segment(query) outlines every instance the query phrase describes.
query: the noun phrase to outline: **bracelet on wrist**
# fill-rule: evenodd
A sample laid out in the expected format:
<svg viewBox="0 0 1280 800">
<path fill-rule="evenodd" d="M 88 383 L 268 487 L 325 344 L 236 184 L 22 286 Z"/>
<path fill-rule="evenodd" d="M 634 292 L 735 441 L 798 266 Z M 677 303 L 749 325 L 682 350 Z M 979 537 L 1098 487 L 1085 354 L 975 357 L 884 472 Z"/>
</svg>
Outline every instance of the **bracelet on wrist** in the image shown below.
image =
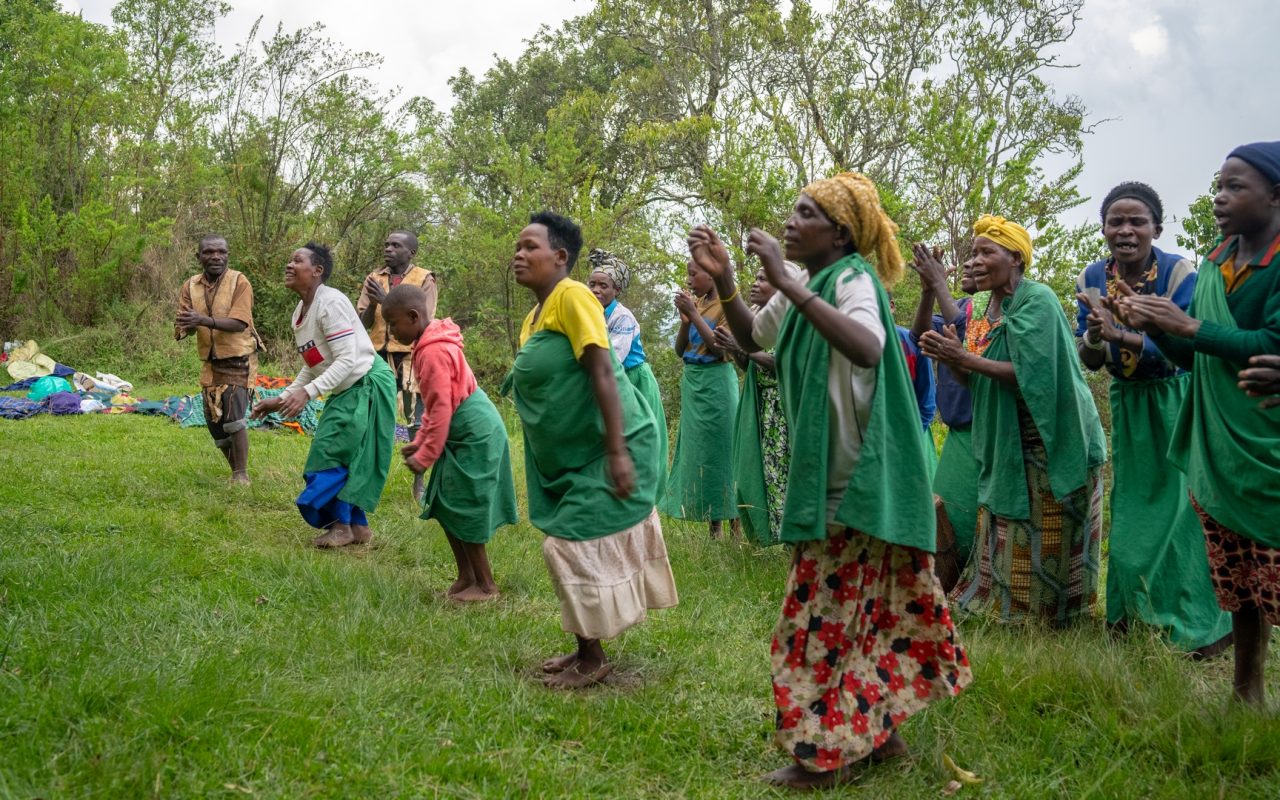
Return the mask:
<svg viewBox="0 0 1280 800">
<path fill-rule="evenodd" d="M 1104 350 L 1106 347 L 1106 342 L 1100 337 L 1095 339 L 1087 333 L 1083 336 L 1083 340 L 1086 347 L 1093 350 Z"/>
<path fill-rule="evenodd" d="M 729 303 L 738 296 L 739 292 L 737 286 L 735 285 L 733 292 L 727 297 L 719 299 L 722 305 Z"/>
<path fill-rule="evenodd" d="M 811 292 L 811 294 L 795 306 L 797 310 L 801 309 L 808 303 L 812 300 L 818 297 L 817 292 Z"/>
</svg>

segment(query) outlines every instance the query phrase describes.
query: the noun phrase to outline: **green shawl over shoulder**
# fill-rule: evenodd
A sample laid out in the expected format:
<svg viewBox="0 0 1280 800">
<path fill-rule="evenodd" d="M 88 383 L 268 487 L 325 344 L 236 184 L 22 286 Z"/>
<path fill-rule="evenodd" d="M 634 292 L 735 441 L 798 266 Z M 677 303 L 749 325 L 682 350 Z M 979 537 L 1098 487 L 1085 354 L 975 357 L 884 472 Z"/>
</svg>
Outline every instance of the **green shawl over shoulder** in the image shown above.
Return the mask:
<svg viewBox="0 0 1280 800">
<path fill-rule="evenodd" d="M 1089 471 L 1107 460 L 1105 437 L 1093 398 L 1083 376 L 1074 339 L 1062 307 L 1051 289 L 1035 281 L 1023 278 L 1012 296 L 1002 301 L 1003 322 L 992 330 L 985 359 L 1013 362 L 1017 383 L 1016 388 L 975 373 L 970 378 L 974 409 L 973 448 L 979 469 L 979 503 L 997 516 L 1018 520 L 1029 519 L 1030 510 L 1017 407 L 1019 393 L 1026 404 L 1047 451 L 1049 481 L 1054 497 L 1059 500 L 1087 485 Z"/>
<path fill-rule="evenodd" d="M 749 542 L 764 546 L 771 543 L 768 507 L 768 495 L 764 473 L 763 434 L 758 405 L 760 401 L 757 377 L 758 365 L 751 361 L 747 368 L 738 404 L 735 424 L 732 457 L 734 466 L 735 492 L 739 515 Z"/>
<path fill-rule="evenodd" d="M 919 413 L 905 359 L 889 309 L 889 299 L 869 262 L 855 253 L 831 265 L 810 279 L 807 287 L 835 306 L 837 283 L 868 273 L 875 287 L 886 344 L 876 368 L 876 385 L 868 426 L 864 432 L 858 460 L 836 513 L 835 522 L 887 542 L 933 552 L 936 544 L 936 521 Z M 826 539 L 829 405 L 828 380 L 831 346 L 795 307 L 791 307 L 782 322 L 775 351 L 780 389 L 791 442 L 791 454 L 781 536 L 786 543 Z"/>
<path fill-rule="evenodd" d="M 603 441 L 604 425 L 590 377 L 575 358 L 570 340 L 558 331 L 542 330 L 532 335 L 519 350 L 503 392 L 509 387 L 523 427 L 529 520 L 548 536 L 571 540 L 589 540 L 611 535 L 642 522 L 653 511 L 659 466 L 656 422 L 639 394 L 625 376 L 622 367 L 610 349 L 623 415 L 625 442 L 634 464 L 635 488 L 626 500 L 616 498 L 607 471 Z"/>
<path fill-rule="evenodd" d="M 1262 410 L 1258 398 L 1251 398 L 1238 388 L 1237 372 L 1245 366 L 1199 351 L 1195 352 L 1190 390 L 1182 405 L 1169 446 L 1168 459 L 1187 475 L 1188 485 L 1197 502 L 1215 520 L 1239 534 L 1268 547 L 1280 547 L 1280 527 L 1274 518 L 1280 506 L 1280 410 Z M 1192 302 L 1196 317 L 1234 330 L 1237 326 L 1228 306 L 1223 278 L 1217 264 L 1207 263 L 1200 271 Z"/>
</svg>

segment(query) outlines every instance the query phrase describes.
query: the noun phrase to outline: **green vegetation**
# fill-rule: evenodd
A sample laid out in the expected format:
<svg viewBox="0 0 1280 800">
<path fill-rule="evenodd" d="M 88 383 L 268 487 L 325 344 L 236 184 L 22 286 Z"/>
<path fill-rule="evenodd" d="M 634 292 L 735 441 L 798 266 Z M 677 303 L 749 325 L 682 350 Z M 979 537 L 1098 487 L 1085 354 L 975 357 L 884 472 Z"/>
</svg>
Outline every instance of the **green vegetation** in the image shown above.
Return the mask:
<svg viewBox="0 0 1280 800">
<path fill-rule="evenodd" d="M 292 507 L 308 440 L 284 433 L 252 433 L 252 488 L 234 491 L 205 432 L 146 417 L 41 418 L 0 424 L 0 498 L 14 520 L 0 553 L 0 797 L 784 797 L 756 780 L 783 760 L 772 745 L 767 651 L 787 568 L 785 552 L 708 541 L 701 527 L 667 521 L 666 532 L 682 601 L 608 646 L 620 667 L 612 684 L 576 697 L 547 691 L 535 679 L 540 659 L 570 647 L 540 553 L 541 535 L 526 523 L 499 532 L 490 551 L 504 598 L 490 606 L 459 608 L 443 600 L 452 558 L 438 527 L 414 519 L 408 472 L 396 467 L 375 520 L 376 546 L 332 554 L 307 549 L 309 532 Z M 971 690 L 912 719 L 904 729 L 915 755 L 905 763 L 869 768 L 855 786 L 829 796 L 936 798 L 951 778 L 940 762 L 943 752 L 986 778 L 956 797 L 1274 797 L 1280 784 L 1280 721 L 1229 706 L 1230 659 L 1194 664 L 1170 652 L 1147 630 L 1113 641 L 1096 621 L 1073 633 L 1004 630 L 968 623 L 962 629 L 976 672 Z M 141 386 L 141 396 L 160 396 L 169 387 Z"/>
</svg>

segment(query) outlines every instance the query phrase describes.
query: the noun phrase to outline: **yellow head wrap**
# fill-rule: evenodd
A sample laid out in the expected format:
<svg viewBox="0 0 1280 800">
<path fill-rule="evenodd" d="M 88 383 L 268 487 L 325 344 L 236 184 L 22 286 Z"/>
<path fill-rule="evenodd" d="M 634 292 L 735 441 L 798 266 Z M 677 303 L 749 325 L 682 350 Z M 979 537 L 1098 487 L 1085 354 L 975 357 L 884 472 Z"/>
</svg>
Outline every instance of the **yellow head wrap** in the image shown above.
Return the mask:
<svg viewBox="0 0 1280 800">
<path fill-rule="evenodd" d="M 887 289 L 903 276 L 904 264 L 896 237 L 898 227 L 883 211 L 875 184 L 862 173 L 844 172 L 830 178 L 814 181 L 801 191 L 812 198 L 832 220 L 850 231 L 856 251 L 874 263 L 881 281 Z"/>
<path fill-rule="evenodd" d="M 1018 224 L 996 215 L 984 215 L 978 219 L 974 226 L 974 235 L 986 238 L 1011 251 L 1021 254 L 1023 268 L 1029 268 L 1032 262 L 1032 240 L 1027 230 Z"/>
</svg>

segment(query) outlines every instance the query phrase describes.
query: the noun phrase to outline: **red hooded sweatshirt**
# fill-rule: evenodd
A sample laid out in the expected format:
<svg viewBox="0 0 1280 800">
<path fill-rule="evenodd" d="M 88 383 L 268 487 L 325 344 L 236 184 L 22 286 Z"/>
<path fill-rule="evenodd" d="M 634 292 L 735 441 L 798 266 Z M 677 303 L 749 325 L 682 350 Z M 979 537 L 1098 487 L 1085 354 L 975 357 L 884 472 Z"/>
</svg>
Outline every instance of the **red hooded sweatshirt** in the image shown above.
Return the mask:
<svg viewBox="0 0 1280 800">
<path fill-rule="evenodd" d="M 414 454 L 417 461 L 426 467 L 430 467 L 440 458 L 447 440 L 453 414 L 461 403 L 477 390 L 477 381 L 463 354 L 463 339 L 460 329 L 448 318 L 433 320 L 414 344 L 412 358 L 414 373 L 424 405 L 424 410 L 421 425 L 413 444 L 417 448 Z"/>
</svg>

